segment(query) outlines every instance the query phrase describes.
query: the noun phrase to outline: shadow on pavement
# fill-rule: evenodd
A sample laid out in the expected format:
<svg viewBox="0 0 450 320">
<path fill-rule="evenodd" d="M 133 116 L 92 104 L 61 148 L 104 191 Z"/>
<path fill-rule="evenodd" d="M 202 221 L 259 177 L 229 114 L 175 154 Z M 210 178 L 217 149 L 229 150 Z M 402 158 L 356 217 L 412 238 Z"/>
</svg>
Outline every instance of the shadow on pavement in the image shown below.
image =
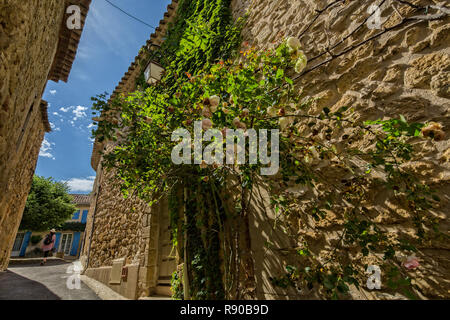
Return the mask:
<svg viewBox="0 0 450 320">
<path fill-rule="evenodd" d="M 10 259 L 9 263 L 8 268 L 21 267 L 28 267 L 39 266 L 43 259 L 42 257 L 38 258 L 14 258 Z M 53 266 L 72 263 L 74 261 L 68 261 L 63 259 L 51 257 L 49 257 L 45 266 Z"/>
<path fill-rule="evenodd" d="M 5 272 L 0 273 L 0 300 L 62 300 L 45 286 L 38 282 L 29 279 L 19 275 L 9 270 Z"/>
<path fill-rule="evenodd" d="M 15 263 L 9 264 L 8 269 L 21 268 L 37 267 L 44 268 L 44 267 L 53 266 L 65 265 L 69 265 L 73 262 L 69 262 L 62 260 L 50 260 L 43 266 L 40 265 L 41 260 L 37 261 L 31 261 L 19 263 Z"/>
</svg>

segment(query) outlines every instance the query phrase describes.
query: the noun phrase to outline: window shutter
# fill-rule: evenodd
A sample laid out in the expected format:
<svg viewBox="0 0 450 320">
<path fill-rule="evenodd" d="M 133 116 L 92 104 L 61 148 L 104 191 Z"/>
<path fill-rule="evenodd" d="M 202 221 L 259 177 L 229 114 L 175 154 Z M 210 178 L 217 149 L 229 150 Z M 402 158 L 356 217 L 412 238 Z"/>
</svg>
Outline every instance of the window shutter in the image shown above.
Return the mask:
<svg viewBox="0 0 450 320">
<path fill-rule="evenodd" d="M 21 258 L 22 257 L 25 256 L 27 247 L 29 243 L 32 232 L 29 231 L 25 234 L 22 246 L 20 253 Z"/>
<path fill-rule="evenodd" d="M 59 242 L 61 237 L 61 233 L 56 233 L 55 238 L 55 242 L 54 247 L 56 252 L 58 250 Z"/>
<path fill-rule="evenodd" d="M 74 234 L 73 243 L 72 241 L 72 246 L 70 254 L 72 256 L 76 256 L 78 252 L 78 249 L 80 237 L 80 232 L 75 232 Z"/>
<path fill-rule="evenodd" d="M 87 222 L 88 210 L 83 210 L 81 223 L 85 223 Z"/>
</svg>

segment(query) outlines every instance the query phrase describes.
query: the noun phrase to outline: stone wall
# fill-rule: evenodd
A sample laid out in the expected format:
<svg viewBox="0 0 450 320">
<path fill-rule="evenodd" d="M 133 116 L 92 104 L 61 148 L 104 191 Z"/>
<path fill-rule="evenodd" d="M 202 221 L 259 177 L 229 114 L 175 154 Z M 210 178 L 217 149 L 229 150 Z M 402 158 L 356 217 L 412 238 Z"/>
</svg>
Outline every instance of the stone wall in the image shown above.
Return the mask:
<svg viewBox="0 0 450 320">
<path fill-rule="evenodd" d="M 80 259 L 87 270 L 85 274 L 109 285 L 109 279 L 98 276 L 106 268 L 111 268 L 114 260 L 124 259 L 124 265 L 138 266 L 147 266 L 148 243 L 150 235 L 150 228 L 149 223 L 151 208 L 143 201 L 132 195 L 126 200 L 120 190 L 120 182 L 115 177 L 115 172 L 102 169 L 100 162 L 94 187 L 94 192 L 86 227 L 84 243 Z M 127 297 L 134 298 L 148 288 L 145 284 L 147 272 L 142 269 L 140 278 L 139 289 L 137 281 L 133 288 L 126 286 Z M 111 286 L 111 288 L 122 294 L 124 285 L 118 286 Z"/>
<path fill-rule="evenodd" d="M 58 36 L 64 11 L 64 1 L 54 0 L 41 1 L 37 0 L 24 1 L 2 0 L 0 4 L 0 271 L 7 267 L 9 255 L 21 218 L 26 199 L 31 183 L 40 147 L 45 131 L 44 124 L 46 113 L 40 111 L 41 98 L 58 44 Z"/>
<path fill-rule="evenodd" d="M 102 179 L 99 186 L 100 188 L 97 195 L 97 204 L 95 208 L 95 223 L 92 216 L 88 218 L 87 233 L 91 232 L 91 228 L 93 228 L 92 238 L 90 240 L 90 256 L 89 267 L 95 268 L 107 265 L 111 265 L 113 260 L 120 258 L 125 258 L 129 263 L 142 261 L 145 247 L 142 241 L 142 221 L 143 213 L 149 210 L 148 205 L 142 201 L 133 196 L 127 199 L 124 198 L 119 187 L 121 182 L 114 179 L 114 171 L 103 173 Z"/>
<path fill-rule="evenodd" d="M 440 222 L 442 232 L 449 234 L 450 155 L 449 140 L 450 120 L 449 116 L 450 98 L 450 20 L 447 16 L 444 20 L 422 22 L 396 29 L 341 56 L 300 78 L 298 83 L 310 97 L 321 98 L 312 105 L 318 115 L 325 106 L 334 111 L 343 106 L 352 106 L 356 111 L 355 119 L 366 120 L 397 117 L 402 113 L 408 121 L 418 122 L 433 121 L 442 124 L 445 138 L 440 141 L 428 139 L 413 142 L 419 158 L 411 165 L 422 181 L 426 182 L 434 189 L 438 190 L 441 201 L 430 213 Z M 367 0 L 342 2 L 323 12 L 312 27 L 301 36 L 303 32 L 316 16 L 318 11 L 334 1 L 327 0 L 233 0 L 233 13 L 236 18 L 248 11 L 249 17 L 243 32 L 244 41 L 260 49 L 273 47 L 285 36 L 299 37 L 304 51 L 309 59 L 317 55 L 349 34 L 368 16 L 367 8 L 376 1 Z M 274 214 L 270 207 L 267 192 L 262 187 L 262 197 L 253 201 L 252 229 L 252 245 L 256 271 L 258 298 L 318 298 L 316 292 L 306 290 L 300 294 L 274 288 L 268 278 L 282 275 L 286 264 L 295 262 L 288 252 L 302 245 L 301 239 L 306 238 L 315 245 L 310 249 L 317 254 L 330 254 L 338 240 L 337 223 L 332 214 L 319 225 L 310 217 L 296 222 L 296 227 L 300 235 L 298 242 L 283 238 L 281 230 L 273 230 Z M 411 273 L 418 287 L 418 295 L 422 298 L 438 298 L 449 297 L 450 262 L 449 243 L 445 241 L 431 241 L 421 247 L 417 256 L 421 264 L 419 269 Z M 392 234 L 405 233 L 412 235 L 414 229 L 411 217 L 406 210 L 400 210 L 392 199 L 374 189 L 372 198 L 366 204 L 374 213 L 378 221 Z M 386 28 L 398 23 L 401 19 L 392 6 L 404 17 L 413 15 L 412 8 L 393 0 L 388 0 L 381 8 L 382 21 Z M 348 45 L 355 44 L 381 31 L 370 30 L 365 26 L 334 49 L 333 53 L 338 53 Z M 306 188 L 297 192 L 298 206 L 295 210 L 302 211 L 315 196 L 313 191 Z M 397 298 L 381 292 L 367 292 L 352 290 L 352 298 Z M 323 168 L 322 173 L 330 177 L 330 184 L 339 181 L 338 171 L 332 164 Z M 446 3 L 442 1 L 411 0 L 412 3 L 424 5 Z M 308 138 L 312 133 L 305 123 L 300 128 Z M 326 54 L 307 66 L 311 67 L 330 57 Z M 274 248 L 268 249 L 262 244 L 274 241 Z M 356 141 L 354 147 L 362 147 L 366 141 Z M 334 139 L 330 143 L 341 144 L 346 142 Z"/>
</svg>

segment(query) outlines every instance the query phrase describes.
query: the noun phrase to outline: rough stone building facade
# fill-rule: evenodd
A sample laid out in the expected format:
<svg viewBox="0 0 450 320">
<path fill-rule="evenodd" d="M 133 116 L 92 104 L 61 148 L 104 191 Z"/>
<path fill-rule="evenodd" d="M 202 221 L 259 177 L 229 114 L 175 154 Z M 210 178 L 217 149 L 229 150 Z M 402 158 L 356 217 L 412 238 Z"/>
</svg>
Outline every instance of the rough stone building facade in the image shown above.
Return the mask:
<svg viewBox="0 0 450 320">
<path fill-rule="evenodd" d="M 355 110 L 357 119 L 372 120 L 379 118 L 397 118 L 402 113 L 408 121 L 420 122 L 435 121 L 442 125 L 445 136 L 441 141 L 423 140 L 415 144 L 421 159 L 413 164 L 413 168 L 420 178 L 439 191 L 441 202 L 431 214 L 440 222 L 443 233 L 449 235 L 450 151 L 449 135 L 450 129 L 450 20 L 448 16 L 442 19 L 408 24 L 385 34 L 323 65 L 299 80 L 299 84 L 308 96 L 320 98 L 313 107 L 318 113 L 326 106 L 333 112 L 344 106 L 352 106 Z M 299 37 L 304 51 L 309 60 L 344 39 L 332 52 L 336 54 L 348 46 L 377 34 L 381 29 L 369 29 L 365 26 L 352 33 L 369 16 L 368 9 L 374 3 L 383 3 L 380 9 L 382 26 L 388 28 L 400 23 L 403 17 L 414 15 L 414 8 L 394 0 L 388 1 L 268 0 L 249 1 L 245 0 L 233 0 L 234 16 L 242 16 L 248 9 L 249 17 L 243 33 L 244 40 L 260 49 L 269 47 L 283 36 Z M 413 272 L 422 298 L 441 298 L 450 296 L 450 249 L 448 241 L 431 242 L 419 248 L 420 270 Z M 263 275 L 258 284 L 259 297 L 282 298 L 283 294 L 267 281 L 268 277 L 281 273 L 288 260 L 283 252 L 268 249 L 258 245 L 270 239 L 270 233 L 261 233 L 261 222 L 268 218 L 262 213 L 253 215 L 254 225 L 252 240 L 256 260 L 258 256 L 272 257 L 273 268 L 264 269 L 262 264 L 256 263 L 256 274 Z M 414 227 L 408 212 L 395 213 L 396 204 L 373 189 L 373 198 L 367 205 L 377 213 L 377 219 L 389 232 L 413 234 Z M 338 239 L 332 220 L 322 222 L 313 234 L 310 227 L 316 223 L 310 218 L 298 224 L 299 233 L 317 245 L 312 249 L 316 252 L 330 252 Z M 362 291 L 352 292 L 353 298 L 385 298 L 384 293 Z M 301 200 L 300 211 L 314 195 L 311 189 L 296 191 Z M 339 178 L 338 169 L 328 166 L 321 171 L 333 181 Z M 416 5 L 449 5 L 444 1 L 418 1 L 408 1 Z M 331 57 L 326 54 L 320 58 L 308 64 L 308 69 Z M 310 293 L 295 294 L 291 292 L 290 297 L 315 297 Z M 335 4 L 323 11 L 311 27 L 307 29 L 318 13 L 332 3 Z M 301 130 L 307 136 L 311 134 L 305 123 Z M 354 146 L 364 148 L 364 139 Z M 290 247 L 297 247 L 300 243 L 295 243 Z M 346 141 L 332 141 L 339 144 Z"/>
<path fill-rule="evenodd" d="M 450 157 L 449 141 L 450 73 L 450 25 L 448 16 L 443 19 L 406 24 L 358 47 L 322 65 L 299 80 L 305 94 L 319 99 L 312 106 L 319 112 L 327 105 L 332 111 L 351 104 L 358 119 L 394 118 L 402 113 L 408 121 L 435 121 L 442 125 L 445 137 L 439 141 L 429 139 L 415 143 L 421 158 L 412 165 L 418 176 L 439 191 L 442 201 L 432 212 L 446 235 L 449 231 Z M 126 200 L 122 199 L 113 173 L 103 173 L 98 151 L 108 146 L 95 144 L 91 165 L 98 171 L 94 189 L 95 197 L 90 210 L 86 245 L 84 249 L 86 274 L 109 285 L 114 289 L 130 298 L 146 297 L 158 293 L 160 270 L 166 269 L 167 251 L 164 247 L 165 229 L 164 220 L 167 216 L 167 204 L 163 202 L 151 209 L 133 197 Z M 268 48 L 285 36 L 299 37 L 308 58 L 314 57 L 337 43 L 332 52 L 336 54 L 342 49 L 375 35 L 380 30 L 363 27 L 353 32 L 368 16 L 367 10 L 374 1 L 288 0 L 233 0 L 232 8 L 235 19 L 248 11 L 248 20 L 243 31 L 243 39 L 259 49 Z M 269 279 L 282 275 L 287 263 L 294 261 L 291 253 L 300 244 L 284 238 L 282 230 L 273 230 L 275 215 L 268 200 L 267 192 L 262 186 L 260 197 L 252 202 L 252 211 L 250 224 L 252 253 L 255 268 L 256 298 L 264 299 L 318 298 L 316 292 L 296 292 L 275 287 Z M 413 273 L 422 298 L 449 298 L 450 258 L 448 241 L 428 243 L 419 248 L 420 269 Z M 396 209 L 396 204 L 373 189 L 373 197 L 367 205 L 377 213 L 377 219 L 389 232 L 413 234 L 412 218 L 407 211 Z M 331 252 L 338 238 L 334 222 L 325 218 L 319 225 L 310 219 L 297 222 L 299 234 L 312 240 L 315 252 Z M 405 16 L 409 16 L 414 8 L 398 1 L 381 1 L 381 20 L 385 28 L 395 25 Z M 402 297 L 363 290 L 351 290 L 351 297 L 355 299 L 393 299 Z M 134 79 L 139 73 L 134 62 L 120 84 L 117 93 L 134 89 Z M 315 194 L 307 189 L 292 191 L 298 194 L 300 211 Z M 322 170 L 331 180 L 339 178 L 331 165 Z M 424 5 L 443 5 L 442 1 L 415 0 L 410 3 Z M 313 67 L 330 58 L 330 54 L 324 54 L 308 66 Z M 128 280 L 120 280 L 120 271 L 125 264 L 128 269 Z M 160 42 L 164 29 L 160 27 L 151 40 Z M 356 147 L 362 147 L 366 141 L 362 139 Z M 269 242 L 274 245 L 268 249 L 264 244 Z M 313 232 L 312 225 L 321 232 Z M 306 124 L 303 129 L 308 134 Z"/>
<path fill-rule="evenodd" d="M 72 64 L 75 57 L 82 30 L 71 30 L 66 27 L 66 21 L 71 14 L 66 14 L 66 8 L 71 5 L 79 5 L 81 14 L 81 23 L 83 27 L 91 0 L 48 0 L 44 1 L 36 0 L 27 1 L 3 0 L 0 3 L 0 271 L 7 267 L 12 246 L 21 220 L 24 207 L 31 184 L 41 144 L 45 133 L 50 131 L 47 115 L 47 103 L 41 99 L 48 80 L 59 81 L 67 81 Z"/>
</svg>

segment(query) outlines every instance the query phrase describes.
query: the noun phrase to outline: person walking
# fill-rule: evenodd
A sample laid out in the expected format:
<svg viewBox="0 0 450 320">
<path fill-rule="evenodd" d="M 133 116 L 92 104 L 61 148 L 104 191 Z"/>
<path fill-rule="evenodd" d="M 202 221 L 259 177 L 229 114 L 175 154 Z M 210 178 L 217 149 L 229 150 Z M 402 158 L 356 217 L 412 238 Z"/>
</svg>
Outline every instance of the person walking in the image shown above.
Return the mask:
<svg viewBox="0 0 450 320">
<path fill-rule="evenodd" d="M 51 229 L 49 235 L 48 233 L 44 239 L 42 249 L 44 252 L 44 258 L 42 262 L 41 261 L 41 266 L 45 264 L 47 262 L 47 258 L 52 250 L 54 246 L 56 238 L 56 234 L 55 236 L 56 231 L 55 229 Z"/>
</svg>

